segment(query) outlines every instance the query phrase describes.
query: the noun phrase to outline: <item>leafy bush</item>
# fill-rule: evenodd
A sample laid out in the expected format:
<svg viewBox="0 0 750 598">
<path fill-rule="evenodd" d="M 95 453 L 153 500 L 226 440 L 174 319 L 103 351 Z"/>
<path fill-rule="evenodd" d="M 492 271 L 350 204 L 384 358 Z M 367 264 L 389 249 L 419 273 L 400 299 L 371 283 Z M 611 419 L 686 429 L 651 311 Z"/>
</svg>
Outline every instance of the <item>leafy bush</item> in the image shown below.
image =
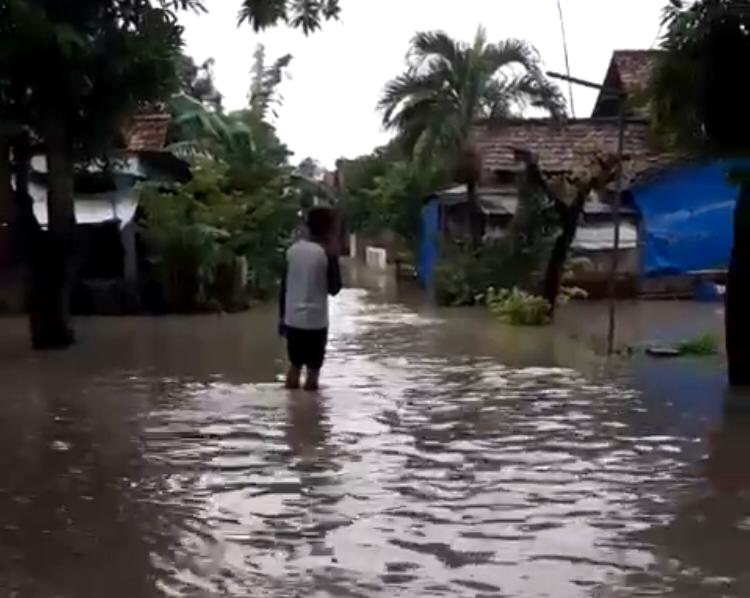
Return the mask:
<svg viewBox="0 0 750 598">
<path fill-rule="evenodd" d="M 449 183 L 448 171 L 439 161 L 431 164 L 417 164 L 406 157 L 398 143 L 392 143 L 382 148 L 376 149 L 373 153 L 342 164 L 343 200 L 347 221 L 352 231 L 376 234 L 386 230 L 396 232 L 412 252 L 417 249 L 422 222 L 421 217 L 424 198 Z"/>
<path fill-rule="evenodd" d="M 493 244 L 474 249 L 466 245 L 454 244 L 443 247 L 442 257 L 436 269 L 435 276 L 436 299 L 440 304 L 454 306 L 476 304 L 489 287 L 500 288 L 529 288 L 535 281 L 535 276 L 545 252 L 542 245 L 522 250 L 514 250 L 510 243 L 504 240 Z"/>
<path fill-rule="evenodd" d="M 167 188 L 146 186 L 142 192 L 144 214 L 141 225 L 155 280 L 161 287 L 167 309 L 181 311 L 197 311 L 209 309 L 236 309 L 243 300 L 227 290 L 238 286 L 230 283 L 243 268 L 243 263 L 248 264 L 247 280 L 240 281 L 240 285 L 255 295 L 265 296 L 274 288 L 283 260 L 283 248 L 287 243 L 296 221 L 296 196 L 286 188 L 282 178 L 253 191 L 238 190 L 228 184 L 228 167 L 216 160 L 203 158 L 195 162 L 192 181 Z"/>
<path fill-rule="evenodd" d="M 486 304 L 495 317 L 507 324 L 521 326 L 539 326 L 549 324 L 551 311 L 549 303 L 545 299 L 538 297 L 516 288 L 509 290 L 505 289 L 497 290 L 489 288 L 485 295 Z"/>
<path fill-rule="evenodd" d="M 715 355 L 718 351 L 718 341 L 714 335 L 708 334 L 704 334 L 693 338 L 685 340 L 677 344 L 675 348 L 679 351 L 681 355 L 700 356 L 704 356 Z"/>
</svg>

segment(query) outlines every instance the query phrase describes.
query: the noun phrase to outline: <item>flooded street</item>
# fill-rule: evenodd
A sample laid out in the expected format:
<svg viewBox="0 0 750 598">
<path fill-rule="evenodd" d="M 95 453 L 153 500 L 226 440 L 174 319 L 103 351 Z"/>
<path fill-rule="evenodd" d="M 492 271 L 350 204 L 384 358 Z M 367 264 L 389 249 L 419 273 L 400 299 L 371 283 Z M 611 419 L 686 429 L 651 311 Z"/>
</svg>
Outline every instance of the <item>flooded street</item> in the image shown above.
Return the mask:
<svg viewBox="0 0 750 598">
<path fill-rule="evenodd" d="M 722 416 L 723 378 L 718 361 L 627 361 L 610 368 L 583 344 L 551 330 L 510 330 L 495 324 L 479 311 L 436 311 L 415 303 L 400 303 L 383 281 L 366 281 L 369 289 L 347 289 L 335 303 L 330 353 L 321 397 L 283 391 L 277 383 L 285 365 L 270 305 L 240 316 L 149 319 L 94 319 L 80 322 L 81 343 L 65 354 L 32 355 L 24 350 L 24 322 L 0 321 L 5 340 L 0 349 L 0 595 L 23 598 L 320 596 L 611 597 L 652 596 L 693 597 L 750 596 L 750 424 Z"/>
</svg>

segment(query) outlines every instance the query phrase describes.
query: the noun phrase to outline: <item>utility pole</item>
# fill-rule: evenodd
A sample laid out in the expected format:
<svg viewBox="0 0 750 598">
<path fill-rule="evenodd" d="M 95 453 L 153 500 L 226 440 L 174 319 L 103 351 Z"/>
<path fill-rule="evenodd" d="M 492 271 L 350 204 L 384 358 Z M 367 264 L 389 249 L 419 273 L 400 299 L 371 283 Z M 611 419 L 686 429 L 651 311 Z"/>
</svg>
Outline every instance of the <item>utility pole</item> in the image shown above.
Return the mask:
<svg viewBox="0 0 750 598">
<path fill-rule="evenodd" d="M 570 79 L 571 73 L 569 56 L 566 29 L 562 5 L 562 0 L 557 0 L 557 5 L 562 37 L 565 63 L 567 75 Z M 576 117 L 573 89 L 573 85 L 572 81 L 568 80 L 571 116 L 574 118 Z"/>
<path fill-rule="evenodd" d="M 610 275 L 608 283 L 609 304 L 608 333 L 607 349 L 610 356 L 615 352 L 616 332 L 616 306 L 617 284 L 619 265 L 621 213 L 621 200 L 624 184 L 623 162 L 626 124 L 626 105 L 627 95 L 624 91 L 608 87 L 589 81 L 549 71 L 547 75 L 551 78 L 562 80 L 569 83 L 599 90 L 607 94 L 617 97 L 619 101 L 618 110 L 618 145 L 617 150 L 618 172 L 616 180 L 616 192 L 613 204 L 614 243 Z"/>
</svg>

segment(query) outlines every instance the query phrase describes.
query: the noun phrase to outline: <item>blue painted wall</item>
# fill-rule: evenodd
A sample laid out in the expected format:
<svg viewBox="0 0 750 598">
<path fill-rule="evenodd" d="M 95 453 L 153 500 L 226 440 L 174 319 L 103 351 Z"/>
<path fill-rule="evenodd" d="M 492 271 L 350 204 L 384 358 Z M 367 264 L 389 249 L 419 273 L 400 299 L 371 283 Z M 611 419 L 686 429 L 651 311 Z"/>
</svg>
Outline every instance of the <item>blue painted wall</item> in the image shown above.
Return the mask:
<svg viewBox="0 0 750 598">
<path fill-rule="evenodd" d="M 642 216 L 642 229 L 645 234 L 644 261 L 644 273 L 648 276 L 681 274 L 702 270 L 727 269 L 733 241 L 733 214 L 739 189 L 728 182 L 728 172 L 737 162 L 717 161 L 671 169 L 658 177 L 632 189 L 633 198 Z"/>
<path fill-rule="evenodd" d="M 437 197 L 433 197 L 426 201 L 423 207 L 422 214 L 422 225 L 420 249 L 418 263 L 418 279 L 421 286 L 426 289 L 432 289 L 434 282 L 435 270 L 439 257 L 439 222 L 440 206 Z"/>
</svg>

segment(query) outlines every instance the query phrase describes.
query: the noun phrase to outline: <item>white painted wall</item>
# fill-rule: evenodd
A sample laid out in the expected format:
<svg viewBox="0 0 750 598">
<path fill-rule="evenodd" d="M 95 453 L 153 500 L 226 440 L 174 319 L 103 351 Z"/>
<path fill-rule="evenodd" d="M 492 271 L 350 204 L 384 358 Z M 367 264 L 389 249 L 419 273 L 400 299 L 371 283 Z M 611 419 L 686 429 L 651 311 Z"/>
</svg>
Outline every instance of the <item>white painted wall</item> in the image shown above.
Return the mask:
<svg viewBox="0 0 750 598">
<path fill-rule="evenodd" d="M 370 268 L 376 270 L 387 270 L 387 253 L 385 249 L 377 247 L 372 247 L 368 246 L 366 249 L 366 265 Z"/>
</svg>

